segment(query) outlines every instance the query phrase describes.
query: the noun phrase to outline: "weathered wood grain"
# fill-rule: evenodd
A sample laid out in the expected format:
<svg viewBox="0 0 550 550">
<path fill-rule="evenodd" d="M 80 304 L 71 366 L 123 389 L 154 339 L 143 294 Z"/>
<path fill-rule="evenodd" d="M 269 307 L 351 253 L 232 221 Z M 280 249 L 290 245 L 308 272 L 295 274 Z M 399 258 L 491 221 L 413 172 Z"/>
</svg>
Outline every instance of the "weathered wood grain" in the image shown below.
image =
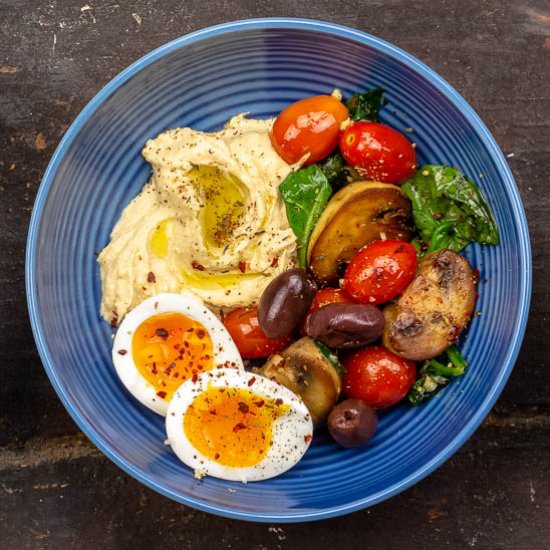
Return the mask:
<svg viewBox="0 0 550 550">
<path fill-rule="evenodd" d="M 550 446 L 550 430 L 546 422 L 513 428 L 509 425 L 491 425 L 481 430 L 479 436 L 434 474 L 399 496 L 374 508 L 339 518 L 306 525 L 268 525 L 244 523 L 216 517 L 178 505 L 154 493 L 123 474 L 90 445 L 76 439 L 72 446 L 76 451 L 61 460 L 59 451 L 67 441 L 61 440 L 37 458 L 36 447 L 22 451 L 16 461 L 22 466 L 0 470 L 0 518 L 5 548 L 21 550 L 63 547 L 94 550 L 99 547 L 121 550 L 136 548 L 190 549 L 279 550 L 327 548 L 377 550 L 413 550 L 432 547 L 437 548 L 492 550 L 547 550 L 550 537 Z M 546 443 L 537 449 L 526 443 L 531 437 Z"/>
<path fill-rule="evenodd" d="M 205 548 L 216 544 L 224 548 L 351 547 L 420 548 L 436 545 L 452 548 L 541 549 L 550 547 L 548 470 L 550 441 L 550 334 L 547 328 L 550 300 L 546 287 L 550 272 L 550 231 L 546 230 L 550 201 L 550 1 L 544 0 L 505 2 L 498 0 L 378 0 L 335 2 L 324 0 L 239 1 L 135 1 L 0 0 L 0 496 L 0 540 L 3 548 L 125 548 L 131 545 Z M 240 524 L 194 512 L 164 500 L 125 476 L 78 437 L 78 431 L 58 401 L 40 365 L 28 323 L 24 293 L 24 245 L 33 199 L 46 164 L 68 125 L 102 85 L 138 57 L 169 40 L 203 26 L 241 18 L 281 15 L 325 19 L 360 28 L 397 44 L 429 64 L 459 90 L 485 120 L 508 158 L 519 185 L 529 220 L 534 256 L 534 293 L 530 320 L 520 359 L 492 417 L 453 460 L 419 486 L 375 509 L 313 526 L 280 528 Z M 36 457 L 26 468 L 20 465 L 31 456 Z"/>
</svg>

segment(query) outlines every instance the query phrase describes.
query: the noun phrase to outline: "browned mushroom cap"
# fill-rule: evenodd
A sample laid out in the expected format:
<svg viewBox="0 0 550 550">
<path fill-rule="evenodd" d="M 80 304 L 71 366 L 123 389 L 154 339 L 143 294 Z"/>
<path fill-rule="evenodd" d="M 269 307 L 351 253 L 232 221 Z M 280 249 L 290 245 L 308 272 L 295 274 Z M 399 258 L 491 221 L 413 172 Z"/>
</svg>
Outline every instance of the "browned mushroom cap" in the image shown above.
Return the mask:
<svg viewBox="0 0 550 550">
<path fill-rule="evenodd" d="M 288 388 L 302 398 L 310 413 L 315 426 L 317 427 L 323 424 L 329 413 L 336 403 L 341 392 L 341 377 L 331 362 L 321 351 L 312 338 L 304 337 L 292 344 L 284 350 L 272 355 L 264 366 L 256 370 L 259 374 L 275 380 Z"/>
<path fill-rule="evenodd" d="M 471 267 L 465 258 L 452 251 L 446 249 L 428 255 L 419 263 L 416 276 L 396 303 L 387 306 L 384 310 L 385 324 L 383 340 L 385 346 L 395 353 L 408 359 L 421 360 L 436 357 L 456 341 L 471 318 L 476 298 L 477 273 Z"/>
</svg>

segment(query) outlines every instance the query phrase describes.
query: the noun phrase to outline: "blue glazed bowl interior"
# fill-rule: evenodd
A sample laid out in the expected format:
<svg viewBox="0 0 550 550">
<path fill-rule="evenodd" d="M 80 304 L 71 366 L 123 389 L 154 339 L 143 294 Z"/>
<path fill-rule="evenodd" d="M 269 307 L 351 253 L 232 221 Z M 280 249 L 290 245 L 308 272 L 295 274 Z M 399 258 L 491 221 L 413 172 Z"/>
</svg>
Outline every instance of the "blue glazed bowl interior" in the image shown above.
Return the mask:
<svg viewBox="0 0 550 550">
<path fill-rule="evenodd" d="M 357 31 L 319 22 L 288 20 L 260 20 L 223 25 L 183 37 L 143 58 L 116 78 L 92 101 L 69 130 L 51 162 L 39 192 L 32 219 L 27 252 L 27 290 L 32 323 L 42 360 L 57 392 L 80 427 L 117 464 L 150 487 L 184 504 L 230 517 L 268 521 L 301 521 L 338 515 L 376 503 L 410 486 L 448 458 L 478 426 L 502 389 L 515 360 L 524 330 L 530 295 L 530 255 L 527 228 L 516 186 L 497 146 L 471 108 L 442 79 L 418 61 L 390 45 Z M 377 434 L 366 450 L 346 450 L 336 447 L 324 433 L 319 434 L 303 460 L 287 474 L 273 480 L 245 485 L 207 478 L 199 482 L 164 444 L 164 420 L 145 409 L 123 389 L 110 362 L 111 328 L 99 317 L 100 281 L 95 254 L 103 248 L 120 213 L 147 181 L 151 169 L 139 154 L 146 140 L 169 128 L 187 125 L 202 130 L 218 130 L 231 115 L 248 111 L 252 117 L 271 117 L 296 98 L 327 93 L 337 86 L 347 95 L 374 86 L 384 86 L 390 104 L 383 111 L 383 121 L 399 129 L 411 128 L 421 162 L 444 163 L 457 166 L 477 181 L 495 212 L 503 241 L 496 247 L 468 247 L 467 256 L 481 272 L 478 306 L 482 316 L 475 317 L 462 346 L 470 365 L 467 373 L 422 407 L 399 406 L 383 414 Z"/>
</svg>

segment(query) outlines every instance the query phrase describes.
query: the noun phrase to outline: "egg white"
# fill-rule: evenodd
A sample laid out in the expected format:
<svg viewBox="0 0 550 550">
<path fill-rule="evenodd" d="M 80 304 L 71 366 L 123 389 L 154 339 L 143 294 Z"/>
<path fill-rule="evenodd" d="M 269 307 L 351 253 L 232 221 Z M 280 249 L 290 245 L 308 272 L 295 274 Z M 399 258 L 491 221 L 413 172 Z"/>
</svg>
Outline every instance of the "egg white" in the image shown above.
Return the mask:
<svg viewBox="0 0 550 550">
<path fill-rule="evenodd" d="M 234 342 L 222 323 L 205 305 L 200 298 L 188 293 L 164 293 L 150 297 L 126 314 L 118 329 L 113 343 L 112 358 L 116 371 L 122 383 L 133 396 L 144 405 L 160 415 L 165 416 L 168 409 L 169 400 L 160 398 L 156 393 L 157 389 L 142 376 L 133 360 L 132 347 L 132 342 L 135 331 L 144 321 L 153 316 L 164 313 L 180 313 L 202 324 L 208 332 L 212 341 L 214 368 L 223 367 L 231 371 L 244 371 L 242 359 Z"/>
<path fill-rule="evenodd" d="M 195 471 L 197 477 L 208 475 L 221 479 L 245 482 L 264 480 L 280 475 L 295 465 L 302 457 L 310 445 L 313 432 L 313 424 L 307 408 L 301 399 L 287 388 L 274 381 L 253 373 L 231 369 L 221 369 L 201 373 L 195 381 L 188 380 L 178 388 L 169 405 L 166 420 L 167 440 L 180 460 Z M 235 467 L 227 466 L 207 458 L 196 449 L 186 436 L 183 425 L 184 417 L 188 408 L 199 394 L 207 390 L 209 386 L 242 389 L 248 390 L 265 399 L 281 399 L 290 408 L 286 413 L 274 420 L 272 430 L 272 444 L 263 460 L 255 465 L 247 467 Z"/>
</svg>

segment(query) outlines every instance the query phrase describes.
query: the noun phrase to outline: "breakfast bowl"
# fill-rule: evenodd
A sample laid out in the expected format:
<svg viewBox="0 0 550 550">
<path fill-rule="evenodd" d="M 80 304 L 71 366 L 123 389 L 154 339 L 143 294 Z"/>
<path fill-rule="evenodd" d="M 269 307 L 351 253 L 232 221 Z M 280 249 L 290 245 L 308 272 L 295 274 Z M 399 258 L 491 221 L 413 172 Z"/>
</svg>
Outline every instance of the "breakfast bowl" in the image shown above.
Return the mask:
<svg viewBox="0 0 550 550">
<path fill-rule="evenodd" d="M 531 262 L 528 229 L 518 190 L 500 149 L 479 117 L 460 95 L 430 68 L 395 46 L 358 30 L 320 21 L 288 19 L 261 19 L 229 23 L 201 30 L 172 41 L 135 62 L 106 85 L 83 110 L 66 133 L 51 160 L 37 194 L 28 237 L 26 264 L 27 296 L 33 332 L 42 362 L 57 394 L 79 427 L 106 456 L 144 485 L 184 505 L 226 517 L 264 522 L 298 522 L 334 517 L 371 506 L 405 490 L 441 465 L 469 438 L 488 413 L 506 383 L 520 349 L 528 313 L 531 289 Z M 377 85 L 385 88 L 388 101 L 381 121 L 411 133 L 420 162 L 456 166 L 477 181 L 493 211 L 501 234 L 498 246 L 469 245 L 464 254 L 480 273 L 476 314 L 460 346 L 469 363 L 468 372 L 422 406 L 400 405 L 382 413 L 377 433 L 365 449 L 339 449 L 321 429 L 301 461 L 278 478 L 246 484 L 207 477 L 198 480 L 165 444 L 164 421 L 127 394 L 111 362 L 113 328 L 100 317 L 101 283 L 97 258 L 121 213 L 150 177 L 150 167 L 140 153 L 146 141 L 167 129 L 186 126 L 206 131 L 218 130 L 232 115 L 245 112 L 256 118 L 272 117 L 293 101 L 310 95 L 329 94 L 335 87 L 348 95 Z"/>
</svg>

